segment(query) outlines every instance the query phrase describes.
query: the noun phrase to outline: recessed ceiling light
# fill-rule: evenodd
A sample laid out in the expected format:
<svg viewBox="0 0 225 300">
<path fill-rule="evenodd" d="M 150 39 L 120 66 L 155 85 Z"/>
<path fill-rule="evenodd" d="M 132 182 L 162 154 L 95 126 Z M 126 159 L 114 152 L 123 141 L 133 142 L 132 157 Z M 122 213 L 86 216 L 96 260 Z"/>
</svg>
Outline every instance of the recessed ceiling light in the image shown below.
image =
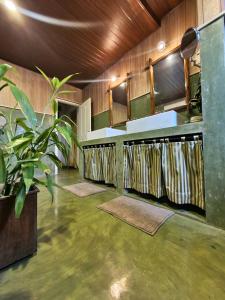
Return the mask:
<svg viewBox="0 0 225 300">
<path fill-rule="evenodd" d="M 16 5 L 10 0 L 6 0 L 4 1 L 4 5 L 5 5 L 7 9 L 14 11 L 16 10 Z"/>
<path fill-rule="evenodd" d="M 157 47 L 159 51 L 163 51 L 166 47 L 166 43 L 164 41 L 160 41 L 157 46 Z"/>
<path fill-rule="evenodd" d="M 111 81 L 114 82 L 116 81 L 117 77 L 116 76 L 112 76 Z"/>
</svg>

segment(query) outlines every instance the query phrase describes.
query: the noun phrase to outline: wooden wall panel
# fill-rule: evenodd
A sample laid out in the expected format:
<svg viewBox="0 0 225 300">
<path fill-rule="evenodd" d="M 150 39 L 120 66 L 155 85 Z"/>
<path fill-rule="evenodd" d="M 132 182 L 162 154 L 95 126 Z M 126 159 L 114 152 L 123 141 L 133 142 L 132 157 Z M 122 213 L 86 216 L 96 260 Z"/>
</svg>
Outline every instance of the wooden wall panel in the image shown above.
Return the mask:
<svg viewBox="0 0 225 300">
<path fill-rule="evenodd" d="M 130 81 L 130 100 L 141 96 L 149 92 L 149 72 L 144 70 L 148 64 L 150 58 L 155 60 L 168 53 L 179 45 L 182 37 L 187 28 L 197 25 L 197 7 L 196 0 L 184 0 L 184 1 L 163 18 L 161 23 L 161 27 L 154 32 L 134 48 L 127 53 L 115 64 L 105 71 L 102 75 L 97 78 L 98 82 L 92 83 L 83 89 L 83 95 L 84 99 L 91 97 L 93 105 L 93 116 L 109 109 L 109 97 L 107 91 L 109 87 L 111 76 L 119 76 L 120 78 L 126 78 L 128 73 L 132 73 L 132 78 Z M 162 53 L 157 50 L 157 45 L 160 40 L 165 40 L 167 47 Z"/>
<path fill-rule="evenodd" d="M 50 113 L 50 109 L 45 110 L 48 100 L 50 91 L 48 84 L 43 78 L 40 74 L 31 71 L 15 65 L 0 59 L 0 64 L 7 63 L 15 67 L 15 71 L 10 71 L 8 77 L 17 84 L 18 87 L 24 91 L 29 98 L 36 112 L 41 113 Z M 70 90 L 75 92 L 71 94 L 61 95 L 62 99 L 78 104 L 82 102 L 82 90 L 76 88 L 72 86 L 67 84 L 64 89 Z M 0 106 L 10 107 L 14 107 L 16 103 L 13 96 L 8 89 L 4 89 L 0 94 Z"/>
<path fill-rule="evenodd" d="M 209 21 L 216 16 L 225 9 L 225 0 L 197 0 L 198 18 L 198 25 L 201 25 Z"/>
</svg>

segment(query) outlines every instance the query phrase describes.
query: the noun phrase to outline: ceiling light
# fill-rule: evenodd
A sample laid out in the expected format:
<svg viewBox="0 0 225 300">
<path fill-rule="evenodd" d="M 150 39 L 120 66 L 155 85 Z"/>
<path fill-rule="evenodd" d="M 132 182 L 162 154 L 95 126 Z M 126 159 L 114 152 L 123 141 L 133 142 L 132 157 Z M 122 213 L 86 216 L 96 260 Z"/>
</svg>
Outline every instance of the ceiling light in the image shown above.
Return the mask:
<svg viewBox="0 0 225 300">
<path fill-rule="evenodd" d="M 4 6 L 5 5 L 7 9 L 14 11 L 16 10 L 16 6 L 13 2 L 9 0 L 5 0 L 4 2 Z"/>
<path fill-rule="evenodd" d="M 157 46 L 157 47 L 159 51 L 163 51 L 166 47 L 166 43 L 164 41 L 160 41 Z"/>
<path fill-rule="evenodd" d="M 114 82 L 116 81 L 117 77 L 116 76 L 112 76 L 111 81 Z"/>
</svg>

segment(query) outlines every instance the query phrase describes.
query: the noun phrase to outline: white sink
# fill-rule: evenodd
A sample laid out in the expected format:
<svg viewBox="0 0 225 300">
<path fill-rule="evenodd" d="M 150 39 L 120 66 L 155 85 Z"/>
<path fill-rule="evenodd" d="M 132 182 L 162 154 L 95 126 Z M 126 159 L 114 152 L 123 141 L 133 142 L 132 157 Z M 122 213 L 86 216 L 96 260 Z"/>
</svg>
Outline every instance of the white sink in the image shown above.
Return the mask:
<svg viewBox="0 0 225 300">
<path fill-rule="evenodd" d="M 115 136 L 122 135 L 126 134 L 126 131 L 122 130 L 115 129 L 107 127 L 105 128 L 104 128 L 92 131 L 87 133 L 87 140 L 99 139 L 102 138 L 111 137 Z"/>
<path fill-rule="evenodd" d="M 164 128 L 176 126 L 180 124 L 180 118 L 178 114 L 174 111 L 167 111 L 169 112 L 165 112 L 157 114 L 152 116 L 146 117 L 140 119 L 129 121 L 126 124 L 127 130 L 127 134 L 153 130 Z"/>
</svg>

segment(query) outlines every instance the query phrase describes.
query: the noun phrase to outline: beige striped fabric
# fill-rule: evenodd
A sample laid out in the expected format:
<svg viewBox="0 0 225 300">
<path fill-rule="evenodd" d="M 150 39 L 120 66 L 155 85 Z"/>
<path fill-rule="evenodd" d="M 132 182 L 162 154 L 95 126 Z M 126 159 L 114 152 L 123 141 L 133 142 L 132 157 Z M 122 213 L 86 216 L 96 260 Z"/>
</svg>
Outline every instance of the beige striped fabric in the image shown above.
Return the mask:
<svg viewBox="0 0 225 300">
<path fill-rule="evenodd" d="M 108 147 L 104 146 L 101 147 L 90 147 L 92 148 L 83 149 L 84 151 L 84 172 L 85 178 L 90 179 L 96 181 L 103 181 L 108 184 L 116 184 L 116 163 L 115 146 Z"/>
<path fill-rule="evenodd" d="M 161 144 L 142 144 L 130 146 L 126 145 L 124 147 L 124 187 L 134 189 L 139 192 L 153 195 L 159 198 L 165 195 L 165 189 L 163 183 L 162 177 L 161 154 Z"/>
<path fill-rule="evenodd" d="M 132 173 L 134 169 L 133 162 L 134 162 L 133 157 L 133 146 L 128 145 L 124 145 L 123 150 L 124 165 L 123 168 L 123 174 L 124 188 L 127 189 L 131 189 L 133 185 Z"/>
<path fill-rule="evenodd" d="M 197 206 L 205 210 L 204 194 L 203 177 L 203 166 L 202 143 L 201 141 L 189 141 L 187 142 L 164 143 L 162 150 L 162 162 L 164 177 L 165 184 L 168 198 L 173 202 L 177 204 L 192 204 Z"/>
<path fill-rule="evenodd" d="M 162 144 L 160 143 L 153 143 L 155 144 L 150 144 L 146 145 L 146 160 L 148 179 L 149 186 L 148 189 L 148 193 L 158 198 L 165 196 L 166 196 L 166 191 L 163 178 L 162 165 L 161 160 L 161 156 Z"/>
<path fill-rule="evenodd" d="M 124 169 L 123 173 L 124 179 L 124 188 L 129 189 L 133 189 L 139 192 L 153 195 L 158 198 L 164 196 L 168 196 L 169 200 L 177 204 L 193 204 L 203 209 L 205 208 L 203 178 L 203 165 L 202 142 L 198 140 L 193 141 L 175 142 L 132 145 L 124 145 L 123 154 L 124 152 Z"/>
<path fill-rule="evenodd" d="M 116 155 L 115 151 L 116 151 L 115 147 L 103 147 L 105 148 L 100 148 L 102 152 L 102 160 L 103 176 L 105 183 L 109 184 L 113 184 L 116 185 Z"/>
</svg>

